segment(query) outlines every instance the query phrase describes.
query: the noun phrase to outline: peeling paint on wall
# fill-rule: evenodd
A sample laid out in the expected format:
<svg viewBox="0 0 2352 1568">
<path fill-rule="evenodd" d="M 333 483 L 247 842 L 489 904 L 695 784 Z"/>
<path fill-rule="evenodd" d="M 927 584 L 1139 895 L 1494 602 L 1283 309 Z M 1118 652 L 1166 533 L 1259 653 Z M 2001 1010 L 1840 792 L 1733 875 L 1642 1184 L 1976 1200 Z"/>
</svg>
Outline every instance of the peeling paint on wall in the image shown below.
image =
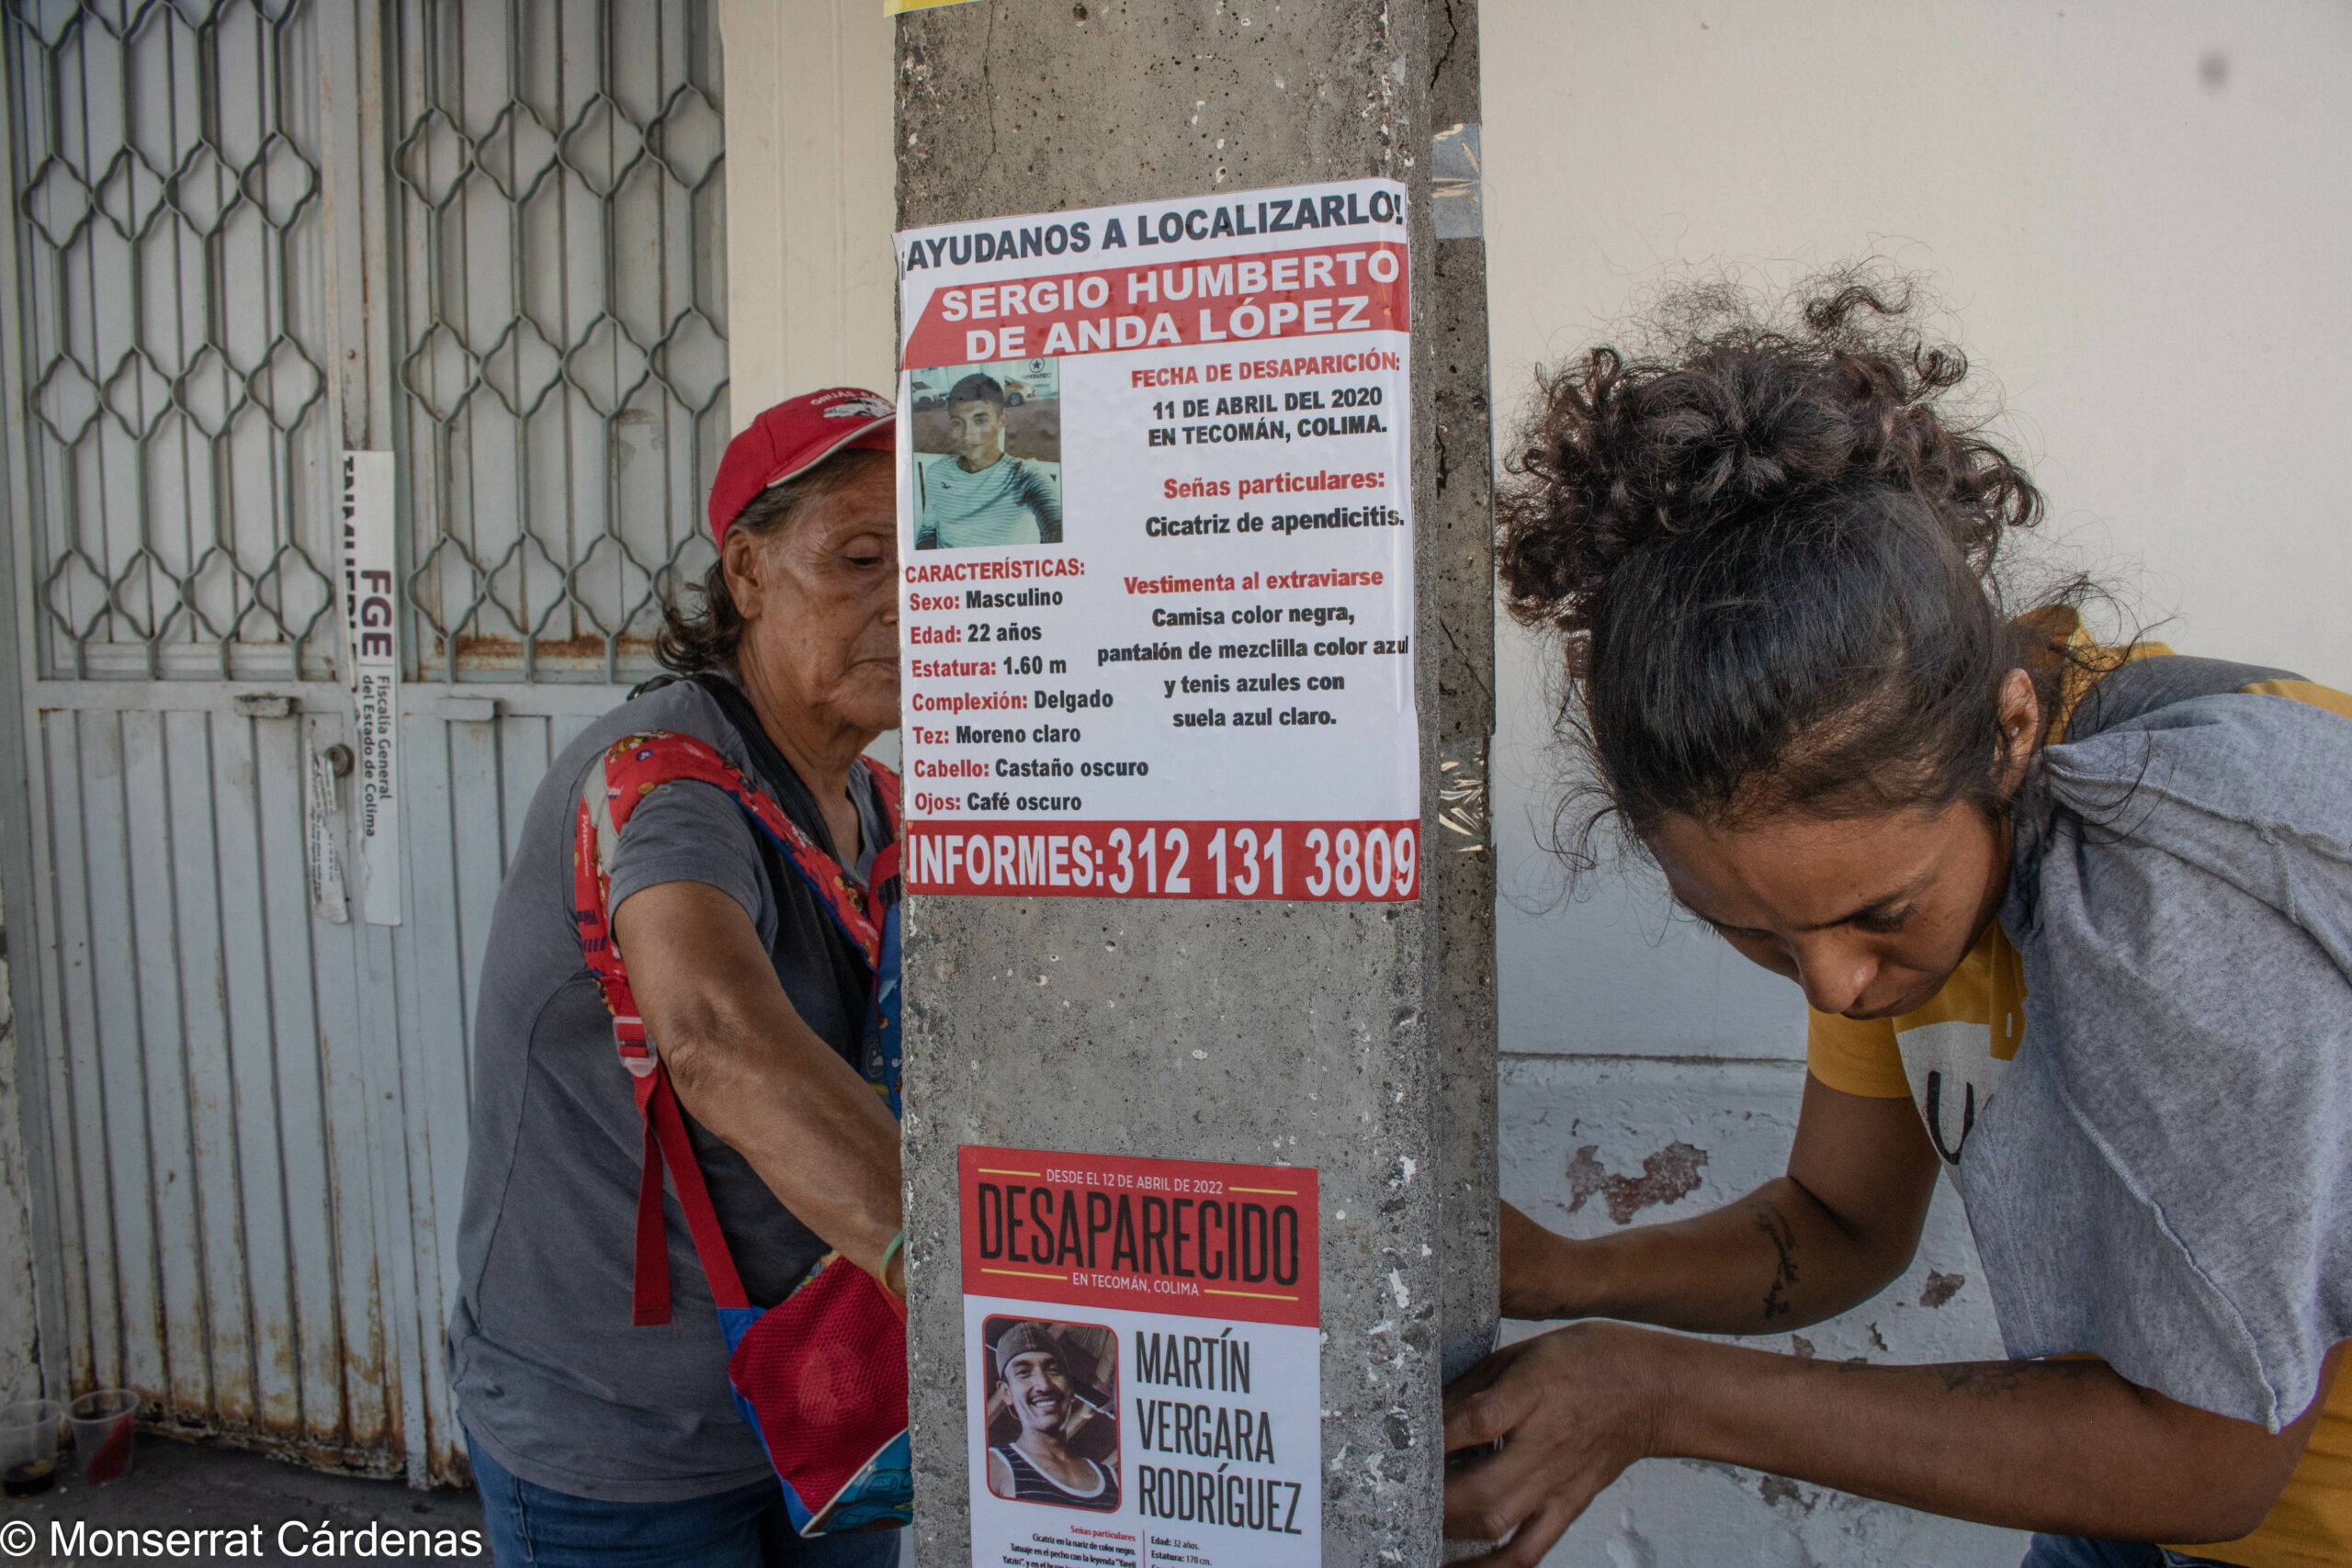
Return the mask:
<svg viewBox="0 0 2352 1568">
<path fill-rule="evenodd" d="M 1919 1300 L 1921 1306 L 1932 1309 L 1941 1308 L 1956 1295 L 1965 1283 L 1965 1276 L 1958 1274 L 1949 1274 L 1930 1270 L 1920 1290 Z"/>
<path fill-rule="evenodd" d="M 1698 1170 L 1709 1161 L 1707 1151 L 1679 1141 L 1644 1157 L 1640 1177 L 1610 1176 L 1597 1158 L 1599 1145 L 1581 1145 L 1566 1168 L 1571 1198 L 1567 1212 L 1577 1213 L 1595 1192 L 1602 1196 L 1611 1219 L 1619 1225 L 1626 1225 L 1642 1208 L 1675 1202 L 1702 1185 Z"/>
</svg>

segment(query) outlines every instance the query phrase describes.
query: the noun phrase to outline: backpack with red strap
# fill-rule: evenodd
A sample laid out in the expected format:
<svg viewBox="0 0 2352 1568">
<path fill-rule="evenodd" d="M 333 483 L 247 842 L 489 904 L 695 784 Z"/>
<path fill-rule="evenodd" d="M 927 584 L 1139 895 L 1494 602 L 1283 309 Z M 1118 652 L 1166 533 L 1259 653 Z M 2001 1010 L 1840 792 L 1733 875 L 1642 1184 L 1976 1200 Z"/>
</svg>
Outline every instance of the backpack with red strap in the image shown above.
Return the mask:
<svg viewBox="0 0 2352 1568">
<path fill-rule="evenodd" d="M 750 1305 L 707 1192 L 668 1075 L 640 1018 L 610 925 L 608 867 L 632 809 L 658 786 L 683 780 L 725 791 L 797 871 L 874 976 L 861 1074 L 899 1114 L 899 788 L 895 773 L 867 760 L 888 833 L 862 894 L 836 862 L 761 788 L 701 739 L 667 731 L 617 739 L 584 778 L 575 820 L 574 903 L 583 955 L 613 1017 L 618 1056 L 630 1074 L 646 1132 L 636 1232 L 633 1324 L 660 1325 L 672 1319 L 662 1178 L 665 1166 L 718 1307 L 736 1406 L 757 1432 L 781 1482 L 794 1527 L 804 1536 L 906 1526 L 912 1517 L 904 1304 L 861 1269 L 828 1253 L 779 1305 L 763 1310 Z"/>
</svg>

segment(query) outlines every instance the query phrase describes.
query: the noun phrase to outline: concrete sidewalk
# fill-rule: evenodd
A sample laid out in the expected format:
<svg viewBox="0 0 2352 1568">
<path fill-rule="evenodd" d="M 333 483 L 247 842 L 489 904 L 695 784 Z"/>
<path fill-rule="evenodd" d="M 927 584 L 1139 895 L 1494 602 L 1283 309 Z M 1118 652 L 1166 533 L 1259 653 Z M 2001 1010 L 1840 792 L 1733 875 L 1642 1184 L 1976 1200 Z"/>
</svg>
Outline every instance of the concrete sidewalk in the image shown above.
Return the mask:
<svg viewBox="0 0 2352 1568">
<path fill-rule="evenodd" d="M 377 1481 L 309 1470 L 262 1455 L 141 1432 L 131 1475 L 102 1488 L 90 1489 L 69 1478 L 40 1497 L 0 1501 L 0 1563 L 77 1564 L 100 1562 L 218 1562 L 400 1563 L 490 1562 L 481 1535 L 481 1509 L 474 1493 L 451 1487 L 415 1493 L 398 1481 Z M 212 1540 L 205 1551 L 172 1554 L 169 1541 L 93 1540 L 94 1531 L 223 1529 L 245 1532 L 243 1541 Z M 76 1526 L 82 1529 L 79 1551 L 74 1551 Z M 387 1551 L 383 1537 L 399 1532 Z M 252 1531 L 260 1526 L 257 1554 Z"/>
</svg>

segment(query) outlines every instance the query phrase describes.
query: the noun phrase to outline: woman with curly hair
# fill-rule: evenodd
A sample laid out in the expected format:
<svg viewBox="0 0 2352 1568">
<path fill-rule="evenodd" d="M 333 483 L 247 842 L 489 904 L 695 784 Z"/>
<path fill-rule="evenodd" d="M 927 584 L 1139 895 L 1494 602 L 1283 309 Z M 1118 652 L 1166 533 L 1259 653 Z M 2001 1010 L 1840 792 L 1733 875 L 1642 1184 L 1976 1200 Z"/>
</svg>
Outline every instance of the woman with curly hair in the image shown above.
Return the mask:
<svg viewBox="0 0 2352 1568">
<path fill-rule="evenodd" d="M 1501 571 L 1515 615 L 1557 637 L 1570 692 L 1565 714 L 1606 803 L 1685 907 L 1747 957 L 1802 986 L 1810 1010 L 1807 1082 L 1787 1174 L 1713 1213 L 1582 1241 L 1555 1235 L 1505 1207 L 1502 1309 L 1508 1316 L 1584 1320 L 1503 1349 L 1448 1391 L 1449 1534 L 1505 1543 L 1481 1562 L 1532 1565 L 1626 1464 L 1657 1455 L 1732 1462 L 1947 1515 L 2037 1531 L 2030 1568 L 2223 1562 L 2256 1568 L 2352 1562 L 2352 1380 L 2330 1393 L 2352 1326 L 2352 698 L 2285 671 L 2088 642 L 2065 595 L 2014 614 L 1993 571 L 2006 536 L 2039 521 L 2041 497 L 2021 468 L 1951 407 L 1965 362 L 1913 332 L 1902 290 L 1851 276 L 1815 297 L 1787 331 L 1734 311 L 1647 357 L 1599 348 L 1546 382 L 1502 517 Z M 2010 1360 L 1913 1367 L 1813 1362 L 1686 1336 L 1781 1333 L 1849 1310 L 1910 1264 L 1939 1170 L 1965 1202 Z"/>
</svg>

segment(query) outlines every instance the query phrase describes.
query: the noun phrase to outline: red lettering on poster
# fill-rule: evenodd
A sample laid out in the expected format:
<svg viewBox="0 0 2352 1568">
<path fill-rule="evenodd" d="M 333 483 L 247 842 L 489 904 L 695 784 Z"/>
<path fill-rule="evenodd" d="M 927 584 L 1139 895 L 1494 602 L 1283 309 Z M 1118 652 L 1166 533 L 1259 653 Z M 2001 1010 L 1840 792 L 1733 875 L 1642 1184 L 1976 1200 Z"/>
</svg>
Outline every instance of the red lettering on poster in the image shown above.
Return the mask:
<svg viewBox="0 0 2352 1568">
<path fill-rule="evenodd" d="M 1400 241 L 1368 242 L 1191 261 L 1164 266 L 1126 265 L 978 285 L 962 283 L 935 290 L 907 333 L 901 365 L 914 367 L 1230 342 L 1239 344 L 1364 331 L 1406 332 L 1410 324 L 1406 245 Z"/>
<path fill-rule="evenodd" d="M 1312 1168 L 1156 1159 L 962 1145 L 957 1154 L 964 1294 L 1010 1296 L 1026 1301 L 1307 1326 L 1319 1324 L 1317 1175 Z"/>
</svg>

